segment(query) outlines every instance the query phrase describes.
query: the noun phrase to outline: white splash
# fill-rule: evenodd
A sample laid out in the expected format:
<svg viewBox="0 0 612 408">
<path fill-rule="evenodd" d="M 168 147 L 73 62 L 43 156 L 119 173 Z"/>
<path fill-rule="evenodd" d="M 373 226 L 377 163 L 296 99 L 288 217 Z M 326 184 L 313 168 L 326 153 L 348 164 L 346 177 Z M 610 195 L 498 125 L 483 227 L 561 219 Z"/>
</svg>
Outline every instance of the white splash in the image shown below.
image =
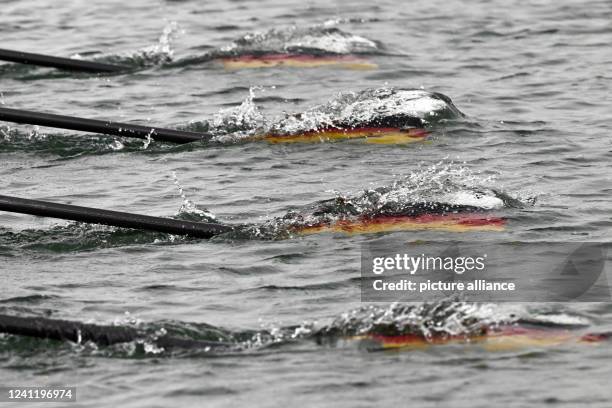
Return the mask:
<svg viewBox="0 0 612 408">
<path fill-rule="evenodd" d="M 300 114 L 288 116 L 274 125 L 274 129 L 281 132 L 299 132 L 319 129 L 325 127 L 333 127 L 337 124 L 355 126 L 387 118 L 414 118 L 426 123 L 445 118 L 455 118 L 463 115 L 453 104 L 450 99 L 440 94 L 434 93 L 419 89 L 412 89 L 408 90 L 384 87 L 354 92 L 342 92 L 328 102 L 311 108 Z"/>
<path fill-rule="evenodd" d="M 109 148 L 113 150 L 118 151 L 124 149 L 124 144 L 120 141 L 116 139 L 108 145 Z"/>
<path fill-rule="evenodd" d="M 340 113 L 340 120 L 359 122 L 364 122 L 382 116 L 393 116 L 406 115 L 421 118 L 428 116 L 436 116 L 438 112 L 447 108 L 447 103 L 441 99 L 434 97 L 432 93 L 422 90 L 402 90 L 390 91 L 385 89 L 381 89 L 371 95 L 374 97 L 363 100 L 357 100 L 343 108 Z"/>
<path fill-rule="evenodd" d="M 290 40 L 285 45 L 285 49 L 289 51 L 296 48 L 322 50 L 339 54 L 364 53 L 372 51 L 377 49 L 377 44 L 373 41 L 357 35 L 348 35 L 344 33 L 336 31 L 332 31 L 321 35 L 305 35 L 302 37 Z"/>
<path fill-rule="evenodd" d="M 179 213 L 195 214 L 199 216 L 208 218 L 208 219 L 212 220 L 216 219 L 215 215 L 208 211 L 199 209 L 192 201 L 187 198 L 183 187 L 180 183 L 178 179 L 177 175 L 175 171 L 172 172 L 173 181 L 177 188 L 182 199 L 182 204 L 179 210 Z"/>
<path fill-rule="evenodd" d="M 327 128 L 342 127 L 352 127 L 387 122 L 397 126 L 413 127 L 417 121 L 419 126 L 443 119 L 457 118 L 463 116 L 448 97 L 440 94 L 417 89 L 408 90 L 389 88 L 366 89 L 362 91 L 340 93 L 325 104 L 315 106 L 301 113 L 287 114 L 279 119 L 265 118 L 254 101 L 256 91 L 264 91 L 268 88 L 254 86 L 249 89 L 249 94 L 240 105 L 220 110 L 209 123 L 214 142 L 231 143 L 260 134 L 295 134 Z"/>
<path fill-rule="evenodd" d="M 180 31 L 178 23 L 173 21 L 167 23 L 162 32 L 159 38 L 158 43 L 142 49 L 140 51 L 144 56 L 163 55 L 168 59 L 172 59 L 174 52 L 172 48 L 172 42 L 176 37 Z"/>
<path fill-rule="evenodd" d="M 561 313 L 559 314 L 553 314 L 555 315 L 548 314 L 536 315 L 532 317 L 533 320 L 539 322 L 543 323 L 547 323 L 557 325 L 576 325 L 585 326 L 591 324 L 590 320 L 585 317 Z"/>
<path fill-rule="evenodd" d="M 155 129 L 151 129 L 151 130 L 147 135 L 144 141 L 142 148 L 142 150 L 146 150 L 153 141 L 152 135 L 155 133 Z"/>
<path fill-rule="evenodd" d="M 378 44 L 370 39 L 342 31 L 327 25 L 323 25 L 303 28 L 295 26 L 251 33 L 245 35 L 227 46 L 221 48 L 220 52 L 229 53 L 270 52 L 312 52 L 344 54 L 355 54 L 376 52 L 380 50 Z"/>
<path fill-rule="evenodd" d="M 255 91 L 260 91 L 265 89 L 262 87 L 255 86 L 249 88 L 249 94 L 239 106 L 222 109 L 214 116 L 211 122 L 213 128 L 225 131 L 226 134 L 215 136 L 213 140 L 221 142 L 233 142 L 252 135 L 257 129 L 265 126 L 266 119 L 254 102 L 255 95 Z"/>
<path fill-rule="evenodd" d="M 7 141 L 11 141 L 11 133 L 10 135 L 11 130 L 10 126 L 1 126 L 0 129 L 0 135 L 2 135 L 3 140 Z"/>
<path fill-rule="evenodd" d="M 439 200 L 439 202 L 454 205 L 459 205 L 476 207 L 484 209 L 499 209 L 504 207 L 504 201 L 493 195 L 487 195 L 487 193 L 476 191 L 459 191 L 445 195 L 443 195 Z"/>
<path fill-rule="evenodd" d="M 468 168 L 462 165 L 443 160 L 431 165 L 420 168 L 406 176 L 397 179 L 391 186 L 378 188 L 374 190 L 367 190 L 357 196 L 344 195 L 362 211 L 375 212 L 390 205 L 397 205 L 417 203 L 441 203 L 471 205 L 484 208 L 496 208 L 503 207 L 503 202 L 487 189 L 486 185 L 491 185 L 496 179 L 492 176 L 484 177 Z"/>
<path fill-rule="evenodd" d="M 28 135 L 28 140 L 38 140 L 36 141 L 45 140 L 48 136 L 40 131 L 40 127 L 38 125 L 34 125 L 30 131 Z"/>
</svg>

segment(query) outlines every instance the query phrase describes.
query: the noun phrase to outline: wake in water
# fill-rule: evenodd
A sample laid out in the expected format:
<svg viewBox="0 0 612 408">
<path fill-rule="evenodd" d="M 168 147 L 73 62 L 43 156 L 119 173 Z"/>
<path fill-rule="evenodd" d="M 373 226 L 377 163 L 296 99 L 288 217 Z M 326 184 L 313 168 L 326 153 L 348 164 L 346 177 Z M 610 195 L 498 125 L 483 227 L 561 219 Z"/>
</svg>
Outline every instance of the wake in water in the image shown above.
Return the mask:
<svg viewBox="0 0 612 408">
<path fill-rule="evenodd" d="M 365 306 L 347 312 L 322 325 L 309 321 L 300 325 L 259 330 L 233 331 L 211 325 L 179 322 L 145 323 L 131 319 L 119 321 L 111 325 L 86 324 L 37 316 L 22 316 L 10 311 L 0 314 L 0 332 L 7 334 L 0 336 L 0 351 L 14 351 L 21 348 L 20 343 L 30 341 L 26 337 L 68 342 L 74 346 L 69 350 L 112 357 L 171 356 L 215 355 L 263 350 L 270 347 L 310 341 L 314 344 L 339 347 L 356 347 L 373 351 L 391 348 L 419 348 L 439 344 L 481 344 L 491 350 L 552 346 L 567 343 L 597 343 L 610 339 L 610 333 L 585 333 L 591 322 L 586 318 L 564 310 L 538 311 L 516 305 L 476 304 L 447 299 L 439 302 L 418 304 L 392 304 L 388 306 Z M 42 343 L 39 349 L 46 350 L 50 344 Z M 10 298 L 2 303 L 13 303 Z"/>
<path fill-rule="evenodd" d="M 238 106 L 221 110 L 209 121 L 189 123 L 187 130 L 203 133 L 203 141 L 194 145 L 205 145 L 209 143 L 226 144 L 249 141 L 266 141 L 271 143 L 322 142 L 337 140 L 360 139 L 374 143 L 400 144 L 421 141 L 427 137 L 429 130 L 450 120 L 458 120 L 464 116 L 447 95 L 418 89 L 403 89 L 387 87 L 340 93 L 326 103 L 312 107 L 303 112 L 279 118 L 266 118 L 254 101 L 255 93 L 259 88 L 251 88 L 247 98 Z M 168 151 L 168 144 L 156 142 L 135 140 L 127 138 L 116 138 L 111 141 L 106 136 L 68 136 L 40 132 L 36 126 L 26 133 L 19 127 L 0 126 L 0 152 L 25 150 L 54 153 L 66 158 L 77 157 L 86 154 L 101 154 L 120 150 L 131 151 L 146 150 L 154 153 Z M 178 146 L 173 149 L 183 149 L 187 147 Z"/>
<path fill-rule="evenodd" d="M 316 106 L 300 114 L 292 115 L 274 125 L 273 130 L 280 132 L 302 132 L 316 130 L 326 127 L 362 127 L 366 126 L 391 127 L 422 127 L 446 119 L 452 119 L 464 116 L 455 106 L 449 97 L 439 93 L 416 89 L 377 88 L 354 92 L 340 93 L 337 97 L 322 105 Z"/>
<path fill-rule="evenodd" d="M 505 220 L 494 213 L 505 209 L 522 208 L 535 202 L 534 198 L 526 198 L 524 202 L 500 190 L 487 187 L 493 184 L 492 178 L 484 178 L 471 172 L 468 168 L 452 163 L 440 163 L 421 169 L 395 181 L 391 185 L 365 190 L 356 194 L 338 194 L 336 198 L 318 202 L 298 211 L 292 211 L 282 217 L 276 218 L 262 225 L 251 227 L 249 233 L 256 236 L 274 239 L 291 237 L 319 232 L 370 233 L 429 229 L 449 231 L 464 231 L 473 230 L 496 231 L 503 229 Z"/>
<path fill-rule="evenodd" d="M 279 28 L 247 34 L 228 45 L 210 51 L 203 55 L 195 57 L 186 57 L 174 62 L 171 66 L 184 66 L 198 64 L 213 61 L 220 61 L 228 68 L 261 67 L 281 65 L 316 66 L 338 63 L 343 64 L 361 64 L 366 62 L 356 58 L 346 58 L 362 55 L 383 55 L 384 49 L 381 43 L 367 38 L 343 31 L 329 25 L 319 25 L 310 27 L 301 27 L 293 26 L 286 28 Z M 337 57 L 328 59 L 324 57 Z"/>
<path fill-rule="evenodd" d="M 60 134 L 43 131 L 37 126 L 33 126 L 30 130 L 26 128 L 0 125 L 0 153 L 22 152 L 26 151 L 31 154 L 44 154 L 56 156 L 60 160 L 72 159 L 86 155 L 102 155 L 119 151 L 128 152 L 143 150 L 143 141 L 134 139 L 118 138 L 113 139 L 106 136 L 91 135 L 86 137 L 75 135 Z M 158 144 L 167 149 L 167 145 Z"/>
<path fill-rule="evenodd" d="M 94 61 L 118 65 L 127 68 L 127 71 L 163 65 L 169 63 L 173 60 L 174 51 L 172 47 L 172 41 L 180 32 L 180 28 L 176 22 L 169 22 L 163 29 L 157 43 L 134 51 L 128 51 L 117 53 L 82 52 L 69 56 L 69 58 Z M 93 74 L 89 73 L 77 73 L 47 68 L 43 68 L 30 65 L 9 63 L 0 65 L 0 75 L 16 75 L 18 79 L 23 80 L 48 79 L 79 76 L 89 76 Z M 94 75 L 116 75 L 116 73 L 98 74 Z M 120 71 L 120 73 L 125 73 L 125 71 Z"/>
<path fill-rule="evenodd" d="M 345 32 L 335 27 L 319 26 L 302 28 L 295 26 L 287 28 L 270 30 L 263 32 L 250 33 L 235 41 L 229 45 L 221 48 L 219 52 L 225 56 L 232 56 L 250 53 L 271 53 L 276 52 L 314 54 L 375 54 L 381 52 L 383 47 L 380 43 L 357 35 Z"/>
<path fill-rule="evenodd" d="M 157 43 L 137 50 L 105 54 L 85 52 L 71 55 L 70 58 L 85 59 L 118 65 L 136 69 L 165 65 L 170 67 L 193 65 L 216 60 L 223 61 L 233 58 L 247 56 L 253 59 L 264 56 L 308 56 L 314 58 L 328 56 L 347 56 L 383 54 L 384 49 L 380 43 L 327 25 L 299 28 L 295 26 L 281 29 L 277 28 L 266 31 L 247 34 L 228 45 L 210 51 L 203 55 L 187 57 L 174 61 L 174 50 L 171 43 L 182 30 L 176 22 L 169 22 L 164 28 Z M 35 75 L 31 71 L 39 71 L 40 68 L 19 64 L 1 64 L 0 74 L 31 74 L 22 79 L 61 77 L 69 74 L 53 70 L 48 73 Z M 345 59 L 347 63 L 358 62 L 358 60 Z"/>
<path fill-rule="evenodd" d="M 495 184 L 492 178 L 485 178 L 471 172 L 468 168 L 452 163 L 442 162 L 423 168 L 396 180 L 390 185 L 350 194 L 338 194 L 335 198 L 317 202 L 260 224 L 236 225 L 234 230 L 217 236 L 216 240 L 269 240 L 288 239 L 311 234 L 328 232 L 349 234 L 431 230 L 463 232 L 468 231 L 502 231 L 505 226 L 505 220 L 500 212 L 532 205 L 536 200 L 532 197 L 519 198 L 489 186 Z M 54 252 L 78 251 L 117 246 L 158 243 L 162 244 L 187 242 L 193 239 L 165 234 L 110 227 L 72 223 L 47 230 L 0 231 L 0 253 L 11 254 L 16 250 L 46 250 Z M 174 181 L 182 198 L 182 204 L 177 217 L 184 220 L 204 222 L 222 222 L 207 210 L 199 208 L 187 198 L 177 178 L 174 174 Z"/>
<path fill-rule="evenodd" d="M 254 88 L 240 106 L 220 111 L 210 122 L 192 124 L 212 135 L 212 140 L 221 143 L 229 143 L 253 139 L 262 139 L 280 143 L 285 140 L 290 142 L 296 138 L 300 141 L 307 141 L 309 135 L 314 142 L 335 139 L 329 135 L 338 133 L 341 139 L 350 139 L 356 130 L 365 131 L 356 136 L 368 138 L 368 130 L 373 140 L 380 136 L 377 131 L 394 131 L 398 132 L 429 127 L 453 119 L 458 119 L 464 116 L 446 95 L 418 89 L 403 89 L 387 87 L 351 92 L 342 92 L 324 104 L 318 105 L 300 113 L 289 115 L 283 118 L 268 120 L 254 103 Z"/>
</svg>

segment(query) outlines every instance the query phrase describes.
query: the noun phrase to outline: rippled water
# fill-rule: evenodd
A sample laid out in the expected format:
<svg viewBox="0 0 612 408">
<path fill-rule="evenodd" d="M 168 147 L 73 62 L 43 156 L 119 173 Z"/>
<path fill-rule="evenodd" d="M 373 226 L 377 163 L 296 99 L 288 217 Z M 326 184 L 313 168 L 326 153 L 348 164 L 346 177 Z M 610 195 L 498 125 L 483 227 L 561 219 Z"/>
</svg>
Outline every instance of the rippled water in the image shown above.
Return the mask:
<svg viewBox="0 0 612 408">
<path fill-rule="evenodd" d="M 14 385 L 77 384 L 79 405 L 184 406 L 283 405 L 385 406 L 410 403 L 419 406 L 489 406 L 492 400 L 506 407 L 551 404 L 609 406 L 610 344 L 535 347 L 492 353 L 477 347 L 439 346 L 421 350 L 389 353 L 371 352 L 352 344 L 320 342 L 312 333 L 336 327 L 367 330 L 373 319 L 404 323 L 407 315 L 384 304 L 369 309 L 360 303 L 359 274 L 360 246 L 378 235 L 317 234 L 299 237 L 278 233 L 280 227 L 312 221 L 321 205 L 336 203 L 330 218 L 401 209 L 417 201 L 476 206 L 508 220 L 503 232 L 463 232 L 461 239 L 606 241 L 612 238 L 610 117 L 612 8 L 608 1 L 413 2 L 401 7 L 390 1 L 369 2 L 183 1 L 86 3 L 76 0 L 49 5 L 39 1 L 5 1 L 1 21 L 2 47 L 122 63 L 131 69 L 118 75 L 67 74 L 48 69 L 0 64 L 0 101 L 8 107 L 198 130 L 214 137 L 208 142 L 180 146 L 0 123 L 0 174 L 3 194 L 163 216 L 176 216 L 252 225 L 251 235 L 198 240 L 1 213 L 0 256 L 4 282 L 0 290 L 1 313 L 45 315 L 70 320 L 160 329 L 241 345 L 229 351 L 167 353 L 144 341 L 144 351 L 133 344 L 107 349 L 4 336 L 0 341 L 1 382 L 20 381 Z M 289 133 L 408 112 L 425 118 L 428 131 L 426 140 L 400 144 L 370 144 L 360 140 L 278 144 L 249 138 L 265 131 Z M 559 305 L 531 303 L 459 307 L 460 315 L 491 322 L 548 320 L 603 331 L 612 329 L 612 308 L 606 303 Z M 214 58 L 240 55 L 245 49 L 262 54 L 272 51 L 355 54 L 378 66 L 358 71 L 336 67 L 227 70 Z M 458 111 L 444 117 L 426 118 L 435 104 L 422 111 L 407 98 L 394 98 L 400 90 L 422 89 L 449 96 Z M 439 231 L 395 232 L 398 239 L 451 239 L 458 233 Z M 498 205 L 495 191 L 521 205 Z M 423 315 L 410 311 L 407 320 L 415 325 Z"/>
</svg>

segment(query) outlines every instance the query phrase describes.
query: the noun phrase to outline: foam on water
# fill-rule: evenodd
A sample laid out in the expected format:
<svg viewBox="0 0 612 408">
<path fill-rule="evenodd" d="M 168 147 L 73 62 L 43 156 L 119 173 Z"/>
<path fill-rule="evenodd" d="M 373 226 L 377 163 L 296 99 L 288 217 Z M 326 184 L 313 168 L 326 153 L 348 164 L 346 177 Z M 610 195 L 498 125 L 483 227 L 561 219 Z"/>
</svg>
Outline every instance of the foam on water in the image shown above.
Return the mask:
<svg viewBox="0 0 612 408">
<path fill-rule="evenodd" d="M 320 332 L 327 335 L 344 336 L 350 336 L 374 333 L 393 335 L 406 334 L 418 334 L 428 338 L 435 336 L 448 335 L 454 336 L 475 334 L 481 331 L 484 326 L 501 322 L 508 323 L 513 321 L 514 317 L 501 314 L 492 314 L 485 318 L 476 318 L 475 314 L 484 309 L 489 310 L 487 306 L 452 301 L 448 300 L 436 303 L 425 303 L 414 305 L 395 303 L 385 307 L 370 305 L 349 311 L 336 318 L 328 325 L 322 328 Z"/>
<path fill-rule="evenodd" d="M 419 335 L 426 341 L 463 336 L 466 340 L 500 326 L 527 324 L 539 326 L 543 329 L 568 328 L 580 329 L 590 326 L 591 320 L 564 310 L 559 310 L 554 313 L 541 313 L 523 304 L 468 303 L 454 298 L 449 298 L 441 301 L 415 304 L 403 303 L 394 303 L 385 306 L 369 305 L 350 310 L 328 319 L 323 323 L 308 320 L 293 326 L 284 326 L 276 324 L 263 324 L 259 330 L 231 330 L 202 323 L 197 324 L 177 321 L 146 322 L 128 313 L 114 320 L 110 325 L 134 328 L 142 335 L 133 341 L 103 347 L 91 342 L 68 343 L 68 351 L 72 353 L 89 354 L 112 357 L 134 357 L 166 355 L 185 355 L 189 356 L 258 351 L 269 347 L 313 341 L 323 344 L 332 343 L 355 336 L 370 335 Z M 158 340 L 168 335 L 186 340 L 205 341 L 201 343 L 186 343 L 186 348 L 177 347 L 166 349 L 158 344 Z M 29 342 L 28 338 L 0 335 L 0 348 L 15 347 L 18 341 Z M 90 320 L 88 324 L 109 324 Z M 41 352 L 46 350 L 45 342 L 41 342 Z M 216 342 L 217 347 L 209 342 Z"/>
<path fill-rule="evenodd" d="M 285 28 L 275 29 L 247 34 L 227 46 L 221 48 L 219 54 L 234 55 L 274 53 L 309 54 L 360 54 L 381 52 L 381 46 L 376 42 L 361 36 L 345 32 L 337 28 L 321 26 L 303 28 L 295 26 Z"/>
<path fill-rule="evenodd" d="M 281 133 L 296 133 L 316 130 L 327 127 L 356 127 L 373 124 L 386 125 L 392 123 L 401 128 L 403 119 L 406 123 L 406 127 L 413 127 L 414 119 L 418 119 L 424 125 L 432 123 L 439 119 L 460 117 L 462 115 L 449 98 L 443 95 L 423 90 L 388 88 L 384 87 L 354 92 L 342 92 L 325 104 L 316 106 L 300 114 L 291 115 L 273 125 L 272 130 Z"/>
<path fill-rule="evenodd" d="M 365 190 L 361 193 L 354 196 L 338 195 L 338 198 L 347 199 L 358 208 L 359 212 L 376 213 L 383 212 L 385 208 L 395 208 L 400 207 L 404 204 L 421 203 L 441 203 L 473 206 L 485 209 L 503 207 L 501 201 L 488 186 L 494 185 L 495 177 L 482 175 L 462 164 L 444 160 L 433 164 L 421 167 L 407 175 L 396 178 L 391 185 Z"/>
<path fill-rule="evenodd" d="M 224 143 L 229 143 L 253 136 L 253 135 L 266 127 L 267 120 L 254 102 L 255 94 L 256 90 L 263 89 L 259 87 L 251 87 L 248 95 L 239 106 L 230 108 L 222 109 L 214 116 L 209 125 L 214 141 Z"/>
<path fill-rule="evenodd" d="M 342 92 L 324 104 L 315 106 L 300 113 L 287 115 L 281 119 L 266 118 L 254 102 L 255 91 L 263 88 L 252 87 L 244 101 L 239 106 L 220 110 L 208 125 L 210 132 L 214 135 L 213 140 L 224 143 L 240 141 L 258 134 L 297 134 L 331 128 L 354 128 L 371 126 L 408 128 L 431 125 L 441 120 L 463 117 L 463 115 L 446 95 L 417 89 L 403 89 L 384 87 L 352 92 Z"/>
<path fill-rule="evenodd" d="M 523 322 L 551 327 L 558 326 L 586 326 L 591 323 L 588 319 L 561 311 L 553 315 L 541 314 L 524 305 L 516 304 L 503 304 L 462 302 L 455 299 L 448 299 L 431 303 L 411 304 L 394 303 L 388 306 L 367 305 L 344 313 L 322 328 L 317 332 L 324 335 L 349 336 L 377 333 L 390 335 L 413 334 L 421 335 L 426 339 L 448 336 L 468 336 L 481 333 L 485 329 L 501 325 L 517 324 Z"/>
<path fill-rule="evenodd" d="M 296 211 L 290 211 L 286 215 L 272 219 L 264 224 L 246 227 L 250 235 L 260 238 L 287 238 L 287 234 L 291 235 L 290 231 L 309 226 L 334 223 L 341 220 L 350 220 L 362 217 L 371 218 L 378 216 L 417 216 L 423 213 L 452 213 L 462 211 L 476 212 L 509 208 L 521 208 L 527 205 L 532 205 L 533 201 L 522 202 L 513 195 L 488 187 L 494 185 L 495 178 L 491 176 L 482 176 L 463 165 L 447 161 L 441 161 L 432 165 L 423 167 L 405 176 L 399 177 L 391 184 L 354 193 L 337 193 L 335 198 L 314 203 Z"/>
<path fill-rule="evenodd" d="M 496 196 L 488 195 L 478 191 L 458 191 L 460 192 L 451 193 L 441 197 L 439 202 L 447 203 L 453 205 L 477 207 L 484 209 L 499 209 L 504 207 L 504 203 L 503 200 Z"/>
<path fill-rule="evenodd" d="M 392 184 L 353 193 L 336 193 L 336 197 L 307 205 L 298 211 L 292 211 L 259 224 L 238 225 L 236 232 L 222 235 L 228 239 L 285 239 L 293 237 L 293 231 L 306 227 L 333 223 L 344 220 L 382 216 L 416 216 L 429 213 L 438 214 L 450 214 L 463 211 L 474 212 L 518 208 L 533 204 L 533 200 L 522 201 L 500 190 L 488 187 L 495 184 L 495 177 L 483 176 L 463 165 L 447 161 L 441 161 L 432 165 L 422 167 L 405 176 L 396 178 Z M 23 249 L 45 249 L 53 251 L 85 250 L 97 247 L 107 247 L 147 243 L 165 243 L 182 242 L 189 239 L 166 234 L 86 224 L 71 223 L 46 230 L 25 230 L 17 232 L 8 231 L 0 234 L 0 246 L 4 243 Z M 171 175 L 182 201 L 177 218 L 200 222 L 224 222 L 206 209 L 200 208 L 188 198 L 175 171 Z"/>
<path fill-rule="evenodd" d="M 495 326 L 527 323 L 553 329 L 566 327 L 583 328 L 592 323 L 588 318 L 574 314 L 568 310 L 559 310 L 554 313 L 542 313 L 528 305 L 511 303 L 500 304 L 463 302 L 454 297 L 440 301 L 415 304 L 403 303 L 393 303 L 387 306 L 369 305 L 350 310 L 330 319 L 328 323 L 321 324 L 316 321 L 306 321 L 297 326 L 285 327 L 272 324 L 264 325 L 263 329 L 258 331 L 249 339 L 240 343 L 239 348 L 244 349 L 267 347 L 272 344 L 289 343 L 299 340 L 306 340 L 315 337 L 320 340 L 333 342 L 344 337 L 372 334 L 397 335 L 410 334 L 423 336 L 426 341 L 436 338 L 463 336 L 468 340 L 470 336 L 480 334 Z"/>
</svg>

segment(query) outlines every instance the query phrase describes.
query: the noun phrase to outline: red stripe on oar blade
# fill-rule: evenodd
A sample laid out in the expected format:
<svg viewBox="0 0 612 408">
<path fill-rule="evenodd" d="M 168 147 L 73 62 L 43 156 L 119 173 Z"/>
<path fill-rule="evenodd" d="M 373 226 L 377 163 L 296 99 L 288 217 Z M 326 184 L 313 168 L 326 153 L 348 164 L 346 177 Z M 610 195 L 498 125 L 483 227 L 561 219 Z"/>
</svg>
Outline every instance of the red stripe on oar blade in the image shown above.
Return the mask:
<svg viewBox="0 0 612 408">
<path fill-rule="evenodd" d="M 325 232 L 340 232 L 348 234 L 371 233 L 399 231 L 436 230 L 459 232 L 474 231 L 502 231 L 506 223 L 505 219 L 481 214 L 425 214 L 417 216 L 381 216 L 369 218 L 364 217 L 350 220 L 341 220 L 330 224 L 326 223 L 293 228 L 296 233 L 304 235 Z"/>
<path fill-rule="evenodd" d="M 491 351 L 513 349 L 523 347 L 529 347 L 554 346 L 567 343 L 598 343 L 612 339 L 612 333 L 590 333 L 581 335 L 569 329 L 528 327 L 517 325 L 501 325 L 483 331 L 483 333 L 468 335 L 449 335 L 445 334 L 426 337 L 420 334 L 391 335 L 373 334 L 367 334 L 351 337 L 347 340 L 365 341 L 372 342 L 382 349 L 389 349 L 426 347 L 431 345 L 460 344 L 468 343 L 473 344 L 479 344 Z"/>
</svg>

